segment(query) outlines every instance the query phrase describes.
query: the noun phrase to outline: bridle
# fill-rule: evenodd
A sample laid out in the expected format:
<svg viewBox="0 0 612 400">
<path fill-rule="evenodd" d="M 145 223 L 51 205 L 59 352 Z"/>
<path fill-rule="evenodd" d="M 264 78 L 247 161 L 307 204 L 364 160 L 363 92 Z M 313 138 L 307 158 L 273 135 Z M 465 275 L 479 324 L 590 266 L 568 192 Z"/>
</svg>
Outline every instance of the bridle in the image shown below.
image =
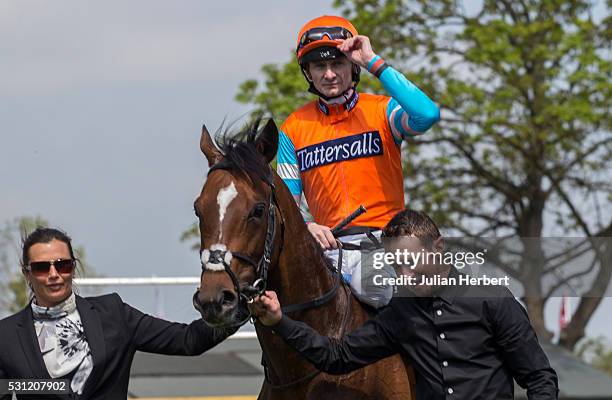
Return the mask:
<svg viewBox="0 0 612 400">
<path fill-rule="evenodd" d="M 226 256 L 229 250 L 213 249 L 200 249 L 200 257 L 202 265 L 202 275 L 204 274 L 207 262 L 221 264 L 223 265 L 224 271 L 228 274 L 232 281 L 239 300 L 250 304 L 254 299 L 264 293 L 267 285 L 268 270 L 271 262 L 271 256 L 276 233 L 276 223 L 277 219 L 276 212 L 278 205 L 275 186 L 272 177 L 271 169 L 269 169 L 267 174 L 261 178 L 270 188 L 270 194 L 268 206 L 268 218 L 263 253 L 258 262 L 255 262 L 252 257 L 240 252 L 230 251 L 232 256 L 250 265 L 255 269 L 257 277 L 251 285 L 246 285 L 241 288 L 240 282 L 230 266 L 230 261 Z M 217 170 L 228 170 L 233 168 L 225 162 L 221 161 L 209 168 L 208 175 Z M 197 289 L 193 297 L 193 304 L 197 311 L 203 312 L 202 308 L 197 300 L 199 289 Z M 234 327 L 244 325 L 251 317 L 250 311 L 245 318 L 228 326 Z M 203 252 L 208 252 L 208 259 L 204 260 L 202 256 Z M 284 222 L 281 217 L 281 229 L 284 233 Z M 282 241 L 284 235 L 280 235 Z"/>
<path fill-rule="evenodd" d="M 268 173 L 260 179 L 270 187 L 270 194 L 268 208 L 268 218 L 263 253 L 258 262 L 254 261 L 252 257 L 240 252 L 216 249 L 201 249 L 200 253 L 202 265 L 202 276 L 205 271 L 205 266 L 207 262 L 222 264 L 225 271 L 231 279 L 240 302 L 250 303 L 257 297 L 264 293 L 267 286 L 268 270 L 271 263 L 271 258 L 276 232 L 277 218 L 276 211 L 281 212 L 278 204 L 275 185 L 273 181 L 271 167 L 268 167 Z M 330 290 L 318 297 L 310 301 L 283 306 L 282 313 L 288 313 L 305 310 L 323 305 L 334 297 L 340 285 L 341 279 L 340 266 L 336 269 L 330 268 L 334 274 L 334 284 Z M 255 269 L 257 277 L 251 285 L 245 285 L 241 288 L 240 283 L 236 275 L 232 270 L 226 256 L 229 251 L 233 257 L 250 265 Z M 232 166 L 223 160 L 209 168 L 208 175 L 217 170 L 232 170 Z M 225 326 L 227 327 L 235 327 L 244 325 L 252 317 L 249 310 L 247 316 L 237 322 Z M 282 250 L 284 239 L 284 219 L 281 214 L 280 222 L 281 234 L 280 250 Z M 193 304 L 197 311 L 204 313 L 197 299 L 199 288 L 193 296 Z M 207 261 L 203 259 L 202 255 L 205 251 L 209 253 Z M 342 250 L 339 254 L 340 259 L 338 265 L 341 265 Z"/>
<path fill-rule="evenodd" d="M 253 258 L 243 253 L 232 251 L 228 249 L 200 249 L 200 256 L 202 267 L 202 277 L 206 269 L 207 262 L 223 265 L 225 271 L 231 279 L 240 302 L 250 303 L 257 297 L 264 293 L 267 286 L 268 270 L 270 266 L 274 242 L 276 235 L 277 209 L 280 215 L 280 251 L 282 251 L 284 240 L 284 220 L 278 204 L 275 185 L 272 176 L 272 171 L 269 166 L 268 173 L 260 179 L 270 187 L 270 194 L 268 208 L 268 218 L 263 253 L 256 263 Z M 345 287 L 347 305 L 344 311 L 340 327 L 341 335 L 345 332 L 348 323 L 351 317 L 351 296 L 350 291 L 343 282 L 341 275 L 341 269 L 343 253 L 342 246 L 351 249 L 351 244 L 343 244 L 339 242 L 338 267 L 334 268 L 328 265 L 334 279 L 333 287 L 320 296 L 312 300 L 283 306 L 282 313 L 292 313 L 318 307 L 332 300 L 336 295 L 341 285 Z M 241 287 L 237 276 L 230 268 L 231 258 L 225 256 L 229 253 L 239 260 L 248 264 L 255 269 L 257 277 L 252 284 Z M 264 368 L 264 376 L 267 383 L 272 389 L 284 389 L 310 381 L 320 374 L 319 370 L 315 370 L 305 376 L 287 383 L 279 384 L 274 384 L 270 378 L 264 352 L 262 356 L 262 364 Z M 334 234 L 366 210 L 361 207 L 344 220 L 334 229 Z M 232 166 L 223 160 L 209 168 L 208 175 L 217 170 L 232 170 Z M 238 327 L 243 325 L 253 317 L 247 307 L 243 307 L 248 311 L 246 317 L 225 327 Z M 203 315 L 203 311 L 197 299 L 199 288 L 193 295 L 193 306 Z M 208 257 L 201 257 L 207 251 Z"/>
</svg>

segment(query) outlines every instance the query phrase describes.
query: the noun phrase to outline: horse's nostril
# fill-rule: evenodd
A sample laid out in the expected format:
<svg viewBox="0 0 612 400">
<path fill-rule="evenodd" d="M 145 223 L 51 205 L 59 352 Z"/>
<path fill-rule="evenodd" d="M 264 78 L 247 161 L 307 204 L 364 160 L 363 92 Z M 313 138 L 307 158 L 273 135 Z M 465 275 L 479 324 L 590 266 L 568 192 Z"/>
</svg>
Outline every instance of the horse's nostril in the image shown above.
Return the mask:
<svg viewBox="0 0 612 400">
<path fill-rule="evenodd" d="M 229 304 L 234 304 L 236 300 L 236 296 L 232 291 L 228 290 L 223 290 L 222 295 L 222 304 L 226 305 Z"/>
</svg>

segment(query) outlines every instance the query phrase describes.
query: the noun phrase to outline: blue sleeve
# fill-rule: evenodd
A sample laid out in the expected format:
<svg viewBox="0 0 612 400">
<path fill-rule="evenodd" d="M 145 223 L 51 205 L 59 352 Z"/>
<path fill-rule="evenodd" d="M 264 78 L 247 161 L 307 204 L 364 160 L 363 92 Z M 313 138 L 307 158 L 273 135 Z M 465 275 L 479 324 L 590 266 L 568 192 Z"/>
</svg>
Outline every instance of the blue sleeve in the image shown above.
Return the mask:
<svg viewBox="0 0 612 400">
<path fill-rule="evenodd" d="M 409 136 L 415 136 L 423 133 L 439 120 L 440 116 L 439 108 L 429 97 L 411 82 L 402 74 L 389 66 L 380 75 L 380 80 L 386 91 L 391 97 L 387 106 L 387 118 L 396 142 L 399 143 L 403 139 Z"/>
<path fill-rule="evenodd" d="M 277 159 L 277 172 L 289 189 L 294 198 L 299 205 L 302 192 L 302 184 L 294 145 L 289 137 L 283 132 L 279 130 L 279 147 Z"/>
</svg>

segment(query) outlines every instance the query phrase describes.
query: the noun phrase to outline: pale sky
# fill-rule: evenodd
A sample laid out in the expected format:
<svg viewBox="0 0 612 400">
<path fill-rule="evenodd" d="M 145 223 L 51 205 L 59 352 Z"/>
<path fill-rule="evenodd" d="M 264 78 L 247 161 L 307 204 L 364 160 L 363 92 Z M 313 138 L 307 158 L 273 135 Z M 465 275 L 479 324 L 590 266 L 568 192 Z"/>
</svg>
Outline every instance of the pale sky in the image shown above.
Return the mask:
<svg viewBox="0 0 612 400">
<path fill-rule="evenodd" d="M 208 167 L 198 145 L 202 123 L 214 131 L 226 116 L 231 120 L 250 110 L 233 99 L 242 80 L 259 77 L 263 63 L 284 63 L 290 59 L 300 25 L 317 15 L 334 12 L 330 1 L 312 0 L 305 2 L 259 1 L 230 2 L 194 1 L 58 1 L 8 0 L 0 2 L 0 223 L 24 215 L 40 215 L 68 232 L 87 252 L 87 261 L 104 276 L 199 276 L 200 267 L 197 254 L 178 241 L 181 233 L 195 220 L 191 204 L 200 190 Z M 197 316 L 190 301 L 194 286 L 162 290 L 166 317 L 186 321 Z M 147 312 L 154 313 L 153 289 L 107 289 L 120 292 L 125 301 Z M 612 308 L 608 299 L 589 328 L 589 335 L 608 334 L 603 310 Z M 552 304 L 547 314 L 552 326 L 556 326 L 557 307 Z"/>
<path fill-rule="evenodd" d="M 200 268 L 197 254 L 178 241 L 181 233 L 195 220 L 192 204 L 204 181 L 207 164 L 199 149 L 199 138 L 204 122 L 213 132 L 225 117 L 235 119 L 250 109 L 232 100 L 243 80 L 259 77 L 260 68 L 264 63 L 289 61 L 298 30 L 309 19 L 332 10 L 329 1 L 290 2 L 270 1 L 247 2 L 157 1 L 18 1 L 0 1 L 0 188 L 0 223 L 21 215 L 41 215 L 70 234 L 76 243 L 86 247 L 87 259 L 97 272 L 109 276 L 198 276 Z M 164 294 L 166 315 L 185 320 L 196 316 L 190 302 L 193 287 L 181 287 Z M 126 300 L 152 313 L 152 289 L 127 289 L 119 291 Z"/>
</svg>

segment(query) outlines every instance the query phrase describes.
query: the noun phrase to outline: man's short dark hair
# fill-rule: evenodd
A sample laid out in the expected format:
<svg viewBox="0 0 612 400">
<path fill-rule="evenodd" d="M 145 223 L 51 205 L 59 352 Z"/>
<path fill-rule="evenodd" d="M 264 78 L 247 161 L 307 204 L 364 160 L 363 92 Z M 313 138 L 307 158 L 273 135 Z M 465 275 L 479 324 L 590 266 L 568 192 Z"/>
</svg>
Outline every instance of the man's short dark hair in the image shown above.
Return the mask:
<svg viewBox="0 0 612 400">
<path fill-rule="evenodd" d="M 383 229 L 383 236 L 388 237 L 413 236 L 418 238 L 424 246 L 430 246 L 434 240 L 438 239 L 441 235 L 435 223 L 426 213 L 406 208 L 392 217 L 392 218 Z"/>
</svg>

